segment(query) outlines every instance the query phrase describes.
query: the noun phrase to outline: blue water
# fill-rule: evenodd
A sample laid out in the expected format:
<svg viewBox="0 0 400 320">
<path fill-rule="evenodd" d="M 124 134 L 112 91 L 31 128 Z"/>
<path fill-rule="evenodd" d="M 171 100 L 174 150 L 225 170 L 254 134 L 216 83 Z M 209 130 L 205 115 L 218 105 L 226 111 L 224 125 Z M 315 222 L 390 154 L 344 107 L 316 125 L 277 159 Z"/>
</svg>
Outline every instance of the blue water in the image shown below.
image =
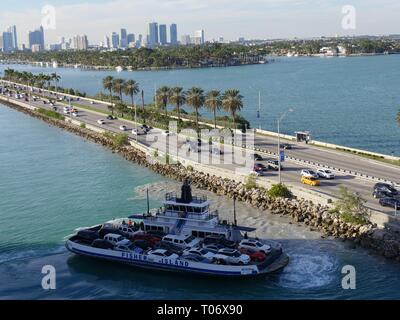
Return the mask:
<svg viewBox="0 0 400 320">
<path fill-rule="evenodd" d="M 162 85 L 190 87 L 199 86 L 206 90 L 235 88 L 239 89 L 244 97 L 245 105 L 242 114 L 256 127 L 276 131 L 276 120 L 280 114 L 293 107 L 296 112 L 291 114 L 282 122 L 281 131 L 291 135 L 296 131 L 309 130 L 312 134 L 314 139 L 389 154 L 400 155 L 400 129 L 395 120 L 397 112 L 400 108 L 400 55 L 340 58 L 279 58 L 272 64 L 224 68 L 142 72 L 83 71 L 76 69 L 61 69 L 56 70 L 62 77 L 61 86 L 77 88 L 92 95 L 102 90 L 101 80 L 107 75 L 137 80 L 145 92 L 146 102 L 152 101 L 155 88 Z M 11 68 L 36 72 L 54 72 L 55 69 L 13 65 Z M 262 99 L 261 120 L 257 119 L 258 101 L 259 90 Z M 0 74 L 8 66 L 0 65 Z M 207 116 L 207 111 L 201 110 L 202 114 Z"/>
<path fill-rule="evenodd" d="M 352 250 L 347 244 L 337 241 L 320 239 L 319 235 L 300 226 L 288 224 L 286 220 L 238 204 L 239 222 L 260 227 L 261 235 L 275 236 L 280 239 L 292 260 L 283 273 L 268 277 L 243 281 L 221 280 L 146 271 L 75 256 L 66 251 L 62 240 L 77 227 L 93 225 L 113 218 L 144 211 L 147 202 L 138 192 L 137 188 L 146 185 L 164 184 L 163 192 L 170 189 L 174 183 L 143 168 L 135 165 L 99 146 L 13 110 L 0 105 L 0 299 L 213 299 L 400 299 L 400 281 L 399 264 L 370 254 L 363 250 Z M 44 265 L 54 265 L 57 273 L 57 290 L 47 292 L 41 288 L 41 270 Z M 344 265 L 353 265 L 357 272 L 357 289 L 352 291 L 341 289 L 341 270 Z M 215 196 L 215 202 L 225 205 L 231 201 Z M 152 198 L 151 207 L 159 206 L 159 197 Z"/>
</svg>

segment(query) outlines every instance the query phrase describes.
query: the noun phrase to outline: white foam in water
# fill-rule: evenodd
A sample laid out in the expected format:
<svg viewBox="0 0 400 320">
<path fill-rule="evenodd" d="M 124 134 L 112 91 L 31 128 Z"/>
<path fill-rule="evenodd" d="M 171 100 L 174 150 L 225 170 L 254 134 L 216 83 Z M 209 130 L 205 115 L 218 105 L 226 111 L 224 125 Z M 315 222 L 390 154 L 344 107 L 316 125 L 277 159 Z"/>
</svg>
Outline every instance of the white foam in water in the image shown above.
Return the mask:
<svg viewBox="0 0 400 320">
<path fill-rule="evenodd" d="M 303 252 L 290 254 L 290 263 L 284 270 L 280 276 L 278 285 L 282 287 L 296 289 L 306 289 L 322 287 L 328 285 L 334 281 L 337 275 L 338 265 L 337 261 L 334 257 L 322 252 L 317 251 L 317 252 L 311 250 L 308 252 Z"/>
<path fill-rule="evenodd" d="M 33 250 L 35 249 L 28 250 L 16 251 L 8 252 L 4 252 L 0 254 L 0 264 L 2 263 L 9 262 L 22 259 L 26 259 L 45 256 L 46 255 L 51 255 L 61 253 L 65 251 L 66 250 L 64 246 L 65 245 L 59 245 L 59 246 L 51 248 L 45 249 L 41 249 Z"/>
</svg>

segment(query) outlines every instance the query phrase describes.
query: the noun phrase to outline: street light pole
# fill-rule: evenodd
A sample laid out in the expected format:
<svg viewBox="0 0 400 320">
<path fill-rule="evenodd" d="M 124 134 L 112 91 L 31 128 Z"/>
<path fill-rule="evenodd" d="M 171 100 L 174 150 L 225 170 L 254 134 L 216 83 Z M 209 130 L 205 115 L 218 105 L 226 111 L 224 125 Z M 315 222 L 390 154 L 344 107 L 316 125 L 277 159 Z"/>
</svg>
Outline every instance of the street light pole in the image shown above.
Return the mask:
<svg viewBox="0 0 400 320">
<path fill-rule="evenodd" d="M 278 137 L 278 162 L 279 178 L 279 186 L 282 182 L 281 175 L 281 162 L 280 145 L 280 119 L 277 120 Z"/>
<path fill-rule="evenodd" d="M 279 118 L 277 120 L 278 139 L 278 161 L 279 179 L 279 184 L 283 183 L 282 182 L 281 173 L 281 152 L 280 133 L 280 123 L 285 117 L 289 112 L 294 112 L 294 109 L 290 108 Z"/>
</svg>

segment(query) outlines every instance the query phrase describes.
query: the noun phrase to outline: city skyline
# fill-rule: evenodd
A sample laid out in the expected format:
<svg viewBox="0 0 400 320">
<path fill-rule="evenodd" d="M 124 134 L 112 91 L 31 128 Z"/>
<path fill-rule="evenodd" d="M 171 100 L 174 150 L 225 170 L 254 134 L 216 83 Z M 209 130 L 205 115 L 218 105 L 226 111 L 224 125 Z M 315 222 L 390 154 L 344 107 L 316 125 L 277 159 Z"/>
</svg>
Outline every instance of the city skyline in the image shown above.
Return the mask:
<svg viewBox="0 0 400 320">
<path fill-rule="evenodd" d="M 374 35 L 400 33 L 400 23 L 396 14 L 400 9 L 400 2 L 391 0 L 359 0 L 353 1 L 335 0 L 313 0 L 309 1 L 297 0 L 248 0 L 245 4 L 226 0 L 203 1 L 197 0 L 151 0 L 145 1 L 105 0 L 99 1 L 87 0 L 82 4 L 74 0 L 54 0 L 51 4 L 56 8 L 56 30 L 45 30 L 47 44 L 56 42 L 59 36 L 86 33 L 91 43 L 99 43 L 110 30 L 120 30 L 122 25 L 136 34 L 147 34 L 147 24 L 155 20 L 162 24 L 172 21 L 180 26 L 179 35 L 193 34 L 193 30 L 207 29 L 207 40 L 222 38 L 229 40 L 235 40 L 242 36 L 248 39 L 303 38 L 340 35 L 345 36 L 369 34 Z M 18 4 L 8 0 L 3 0 L 3 10 L 0 14 L 1 31 L 10 25 L 17 25 L 19 43 L 27 43 L 27 32 L 37 26 L 43 18 L 41 1 L 19 1 Z M 357 15 L 357 25 L 355 29 L 346 30 L 341 27 L 343 16 L 342 9 L 343 5 L 354 5 Z"/>
</svg>

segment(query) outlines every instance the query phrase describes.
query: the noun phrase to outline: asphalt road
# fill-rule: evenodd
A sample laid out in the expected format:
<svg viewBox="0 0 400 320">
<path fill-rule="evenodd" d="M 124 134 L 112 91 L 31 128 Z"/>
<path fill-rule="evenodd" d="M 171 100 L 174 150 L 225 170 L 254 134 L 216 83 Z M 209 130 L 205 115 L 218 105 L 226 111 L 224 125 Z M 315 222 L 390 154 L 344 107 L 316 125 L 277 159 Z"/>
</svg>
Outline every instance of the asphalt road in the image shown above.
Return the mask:
<svg viewBox="0 0 400 320">
<path fill-rule="evenodd" d="M 297 144 L 290 143 L 294 146 L 292 150 L 286 150 L 287 154 L 297 158 L 316 162 L 348 170 L 361 172 L 369 175 L 383 178 L 394 181 L 399 181 L 400 173 L 400 168 L 332 150 L 326 150 L 307 145 Z M 374 182 L 360 179 L 348 174 L 337 174 L 335 180 L 321 180 L 321 186 L 317 187 L 306 186 L 300 183 L 300 171 L 308 167 L 289 161 L 283 163 L 284 168 L 282 172 L 282 181 L 290 184 L 308 189 L 331 196 L 335 196 L 340 185 L 346 186 L 350 190 L 358 192 L 368 201 L 366 205 L 372 209 L 384 212 L 388 214 L 393 214 L 394 209 L 388 208 L 384 208 L 379 205 L 377 200 L 372 197 L 372 191 Z M 137 139 L 139 143 L 157 148 L 162 152 L 166 148 L 170 148 L 176 152 L 176 149 L 171 148 L 177 143 L 180 151 L 179 155 L 190 158 L 193 160 L 200 156 L 207 157 L 211 156 L 208 150 L 198 153 L 182 151 L 182 147 L 185 143 L 186 138 L 181 136 L 174 135 L 169 137 L 163 135 L 159 129 L 152 129 L 148 135 L 138 136 L 132 134 L 130 131 L 136 127 L 134 123 L 123 120 L 107 120 L 105 115 L 101 115 L 91 111 L 80 109 L 78 118 L 72 118 L 86 123 L 95 126 L 115 132 L 123 132 L 118 128 L 123 124 L 129 129 L 125 132 L 132 139 Z M 224 155 L 213 155 L 213 165 L 217 168 L 221 168 L 234 171 L 239 166 L 226 161 L 229 163 L 218 163 L 220 158 L 231 160 L 233 154 L 227 148 L 219 147 L 219 149 L 224 149 Z M 262 137 L 256 136 L 256 145 L 276 153 L 277 149 L 277 140 L 269 137 Z M 107 111 L 106 105 L 96 104 L 91 104 L 82 100 L 77 103 L 93 108 L 98 108 Z M 278 173 L 274 171 L 268 171 L 267 176 L 259 179 L 267 179 L 278 182 Z M 51 109 L 49 103 L 45 104 L 40 99 L 35 102 L 31 101 L 32 106 Z M 68 102 L 57 102 L 58 111 L 63 114 L 63 107 Z M 96 122 L 101 118 L 107 121 L 104 125 L 100 125 Z M 10 100 L 16 99 L 12 96 Z"/>
</svg>

